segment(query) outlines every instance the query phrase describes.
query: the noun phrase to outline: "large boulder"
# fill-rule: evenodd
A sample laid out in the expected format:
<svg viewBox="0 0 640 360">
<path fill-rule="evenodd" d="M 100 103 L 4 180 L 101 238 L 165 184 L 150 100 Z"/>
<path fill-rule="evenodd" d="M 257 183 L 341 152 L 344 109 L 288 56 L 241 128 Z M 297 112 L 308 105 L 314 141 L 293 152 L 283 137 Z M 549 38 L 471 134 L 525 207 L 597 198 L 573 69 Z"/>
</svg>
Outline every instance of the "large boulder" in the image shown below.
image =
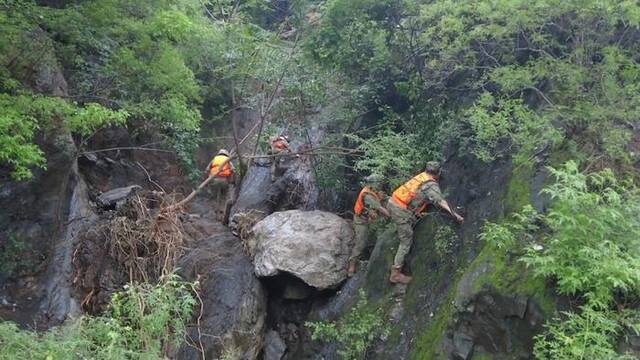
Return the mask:
<svg viewBox="0 0 640 360">
<path fill-rule="evenodd" d="M 194 315 L 194 324 L 188 328 L 188 336 L 197 346 L 185 345 L 178 352 L 177 359 L 197 359 L 202 357 L 202 350 L 207 359 L 219 359 L 224 356 L 236 359 L 257 359 L 263 348 L 266 325 L 266 295 L 261 283 L 254 274 L 250 260 L 244 253 L 239 239 L 235 237 L 226 229 L 220 226 L 216 234 L 196 242 L 188 253 L 183 256 L 179 263 L 181 275 L 189 281 L 199 279 L 202 304 L 202 313 L 197 309 Z"/>
<path fill-rule="evenodd" d="M 248 242 L 249 249 L 254 256 L 254 268 L 256 276 L 265 277 L 275 276 L 281 272 L 287 272 L 299 278 L 309 285 L 319 289 L 334 288 L 346 279 L 346 268 L 353 237 L 353 232 L 348 222 L 334 214 L 321 211 L 311 211 L 291 210 L 272 214 L 259 222 L 253 227 L 251 237 Z"/>
</svg>

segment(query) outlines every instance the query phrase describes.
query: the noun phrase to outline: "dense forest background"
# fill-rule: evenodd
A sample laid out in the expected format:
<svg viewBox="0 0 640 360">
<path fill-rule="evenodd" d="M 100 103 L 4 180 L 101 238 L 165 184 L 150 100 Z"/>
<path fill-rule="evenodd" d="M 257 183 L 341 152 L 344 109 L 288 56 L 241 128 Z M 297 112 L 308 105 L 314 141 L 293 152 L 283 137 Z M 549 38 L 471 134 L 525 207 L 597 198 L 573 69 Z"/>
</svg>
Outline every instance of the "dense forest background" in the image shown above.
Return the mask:
<svg viewBox="0 0 640 360">
<path fill-rule="evenodd" d="M 481 238 L 496 257 L 515 257 L 549 287 L 573 300 L 568 311 L 555 313 L 535 342 L 534 355 L 541 359 L 596 359 L 625 358 L 617 346 L 623 337 L 640 331 L 640 199 L 637 187 L 640 159 L 640 6 L 636 1 L 486 0 L 472 2 L 449 0 L 206 1 L 196 0 L 143 0 L 33 1 L 4 0 L 0 4 L 0 180 L 8 182 L 27 182 L 49 166 L 42 144 L 52 141 L 72 141 L 66 149 L 75 157 L 93 149 L 91 139 L 102 129 L 122 127 L 142 146 L 174 153 L 181 162 L 184 176 L 196 181 L 201 174 L 194 155 L 199 146 L 216 143 L 215 128 L 230 127 L 228 114 L 236 108 L 250 108 L 268 123 L 255 146 L 265 148 L 267 138 L 283 128 L 301 139 L 312 125 L 307 114 L 329 109 L 314 119 L 331 129 L 322 146 L 340 150 L 317 157 L 317 179 L 322 189 L 341 193 L 355 188 L 360 178 L 370 174 L 382 174 L 390 191 L 430 159 L 444 160 L 464 153 L 489 166 L 493 161 L 509 159 L 518 173 L 526 175 L 539 162 L 549 166 L 551 181 L 544 190 L 554 203 L 545 213 L 535 211 L 525 200 L 501 221 L 485 224 Z M 89 317 L 46 333 L 30 333 L 4 321 L 0 326 L 0 358 L 9 359 L 26 352 L 26 358 L 159 358 L 179 342 L 195 302 L 191 285 L 173 277 L 158 285 L 138 284 L 113 300 L 113 307 L 101 317 Z M 23 250 L 19 242 L 6 240 L 0 244 L 0 268 L 6 275 L 20 268 L 12 259 Z M 148 313 L 135 305 L 145 301 L 157 309 Z"/>
</svg>

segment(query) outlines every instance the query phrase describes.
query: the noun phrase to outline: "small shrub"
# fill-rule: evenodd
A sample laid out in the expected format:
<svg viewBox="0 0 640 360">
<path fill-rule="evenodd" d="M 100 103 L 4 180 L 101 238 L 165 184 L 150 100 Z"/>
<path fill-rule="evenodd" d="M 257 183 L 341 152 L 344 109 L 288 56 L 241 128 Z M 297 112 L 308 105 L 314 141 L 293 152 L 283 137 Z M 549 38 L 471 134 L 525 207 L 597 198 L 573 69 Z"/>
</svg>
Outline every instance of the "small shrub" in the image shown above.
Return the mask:
<svg viewBox="0 0 640 360">
<path fill-rule="evenodd" d="M 441 256 L 445 256 L 451 253 L 453 250 L 457 241 L 459 240 L 457 235 L 450 225 L 443 225 L 438 227 L 434 236 L 434 244 L 436 252 Z"/>
<path fill-rule="evenodd" d="M 361 289 L 358 294 L 359 298 L 357 303 L 346 316 L 336 323 L 324 322 L 308 322 L 305 324 L 312 332 L 312 340 L 335 341 L 341 344 L 341 348 L 337 353 L 344 359 L 362 359 L 366 350 L 373 341 L 380 336 L 387 336 L 389 331 L 382 318 L 382 314 L 380 309 L 371 310 L 363 290 Z"/>
<path fill-rule="evenodd" d="M 33 250 L 29 243 L 28 243 L 14 235 L 10 235 L 7 240 L 0 248 L 0 275 L 10 277 L 21 273 L 26 270 L 32 269 L 36 265 L 33 259 Z"/>
<path fill-rule="evenodd" d="M 12 322 L 0 322 L 0 359 L 103 359 L 108 360 L 131 359 L 161 359 L 168 350 L 179 345 L 185 335 L 185 325 L 190 317 L 196 301 L 191 291 L 198 285 L 182 282 L 174 273 L 163 279 L 158 285 L 136 284 L 126 287 L 124 291 L 113 296 L 109 313 L 98 317 L 83 317 L 72 323 L 40 333 L 20 329 Z"/>
<path fill-rule="evenodd" d="M 363 154 L 355 163 L 355 169 L 363 173 L 372 174 L 378 174 L 384 177 L 390 189 L 394 189 L 416 173 L 423 167 L 426 161 L 421 151 L 420 140 L 415 134 L 411 134 L 395 131 L 390 128 L 385 128 L 369 138 L 365 139 L 355 135 L 349 137 L 358 144 L 358 148 Z"/>
<path fill-rule="evenodd" d="M 563 318 L 548 322 L 546 333 L 536 337 L 534 353 L 538 359 L 621 359 L 631 358 L 616 354 L 617 344 L 624 328 L 632 328 L 637 334 L 640 329 L 637 314 L 632 316 L 627 311 L 611 311 L 614 300 L 620 296 L 635 298 L 640 295 L 640 221 L 637 215 L 640 211 L 640 196 L 635 185 L 617 179 L 609 169 L 589 175 L 582 174 L 575 162 L 571 161 L 559 169 L 549 168 L 549 172 L 556 178 L 556 182 L 542 190 L 554 200 L 549 212 L 539 215 L 529 205 L 503 224 L 485 224 L 481 238 L 490 245 L 510 249 L 526 249 L 521 259 L 535 275 L 556 280 L 557 289 L 560 293 L 582 297 L 580 311 L 564 313 Z"/>
<path fill-rule="evenodd" d="M 618 180 L 611 171 L 607 170 L 595 174 L 587 175 L 580 173 L 575 162 L 569 162 L 561 169 L 548 169 L 557 180 L 555 184 L 546 187 L 543 191 L 553 199 L 554 203 L 549 212 L 542 217 L 543 222 L 549 233 L 544 239 L 542 251 L 529 246 L 523 260 L 537 275 L 556 278 L 559 291 L 565 294 L 584 294 L 588 303 L 595 308 L 607 308 L 618 291 L 636 295 L 640 294 L 640 224 L 637 214 L 640 210 L 640 199 L 637 189 Z"/>
<path fill-rule="evenodd" d="M 534 356 L 538 359 L 570 360 L 577 359 L 636 359 L 630 355 L 619 355 L 616 350 L 617 344 L 616 340 L 621 333 L 623 329 L 619 321 L 619 315 L 611 311 L 599 311 L 588 306 L 582 308 L 580 313 L 566 312 L 563 319 L 556 319 L 546 325 L 547 333 L 535 337 Z"/>
</svg>

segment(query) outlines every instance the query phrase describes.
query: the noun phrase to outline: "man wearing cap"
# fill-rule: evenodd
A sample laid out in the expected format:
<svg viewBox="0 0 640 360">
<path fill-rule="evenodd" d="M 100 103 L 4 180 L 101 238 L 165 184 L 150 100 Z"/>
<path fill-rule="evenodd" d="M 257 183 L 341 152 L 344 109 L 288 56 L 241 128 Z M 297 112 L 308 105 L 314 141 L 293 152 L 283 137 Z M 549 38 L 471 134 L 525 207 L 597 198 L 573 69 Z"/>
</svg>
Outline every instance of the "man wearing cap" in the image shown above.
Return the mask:
<svg viewBox="0 0 640 360">
<path fill-rule="evenodd" d="M 208 169 L 208 176 L 213 176 L 213 191 L 216 204 L 223 204 L 223 210 L 217 210 L 216 215 L 221 218 L 223 225 L 227 223 L 230 210 L 233 204 L 233 200 L 235 193 L 235 170 L 230 158 L 230 153 L 225 149 L 220 149 L 215 157 L 210 161 Z"/>
<path fill-rule="evenodd" d="M 388 210 L 381 204 L 386 195 L 380 192 L 381 185 L 383 180 L 381 176 L 373 174 L 366 178 L 367 185 L 363 187 L 357 198 L 354 207 L 354 214 L 353 223 L 355 235 L 355 242 L 351 252 L 347 273 L 349 277 L 353 276 L 356 271 L 356 265 L 367 243 L 368 235 L 368 224 L 376 219 L 380 214 L 388 218 L 390 216 Z"/>
<path fill-rule="evenodd" d="M 405 258 L 409 251 L 413 242 L 413 226 L 420 215 L 426 210 L 429 205 L 436 206 L 446 211 L 459 223 L 463 224 L 464 218 L 454 211 L 444 198 L 438 184 L 440 173 L 440 164 L 435 161 L 430 161 L 426 164 L 425 171 L 417 175 L 396 189 L 389 200 L 387 208 L 396 227 L 399 244 L 389 280 L 393 283 L 409 284 L 411 278 L 401 272 Z"/>
</svg>

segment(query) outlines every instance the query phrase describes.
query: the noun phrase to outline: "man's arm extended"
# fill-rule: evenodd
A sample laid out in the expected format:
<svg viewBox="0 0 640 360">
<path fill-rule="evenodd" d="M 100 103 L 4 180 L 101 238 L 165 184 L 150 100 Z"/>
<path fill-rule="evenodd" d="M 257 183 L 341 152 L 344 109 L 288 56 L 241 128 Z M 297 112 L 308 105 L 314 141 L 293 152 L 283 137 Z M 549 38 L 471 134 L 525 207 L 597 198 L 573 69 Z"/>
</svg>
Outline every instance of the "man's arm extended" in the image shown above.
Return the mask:
<svg viewBox="0 0 640 360">
<path fill-rule="evenodd" d="M 381 202 L 368 194 L 366 194 L 363 199 L 364 203 L 372 209 L 378 212 L 384 216 L 386 217 L 390 217 L 390 215 L 388 211 L 381 203 Z"/>
<path fill-rule="evenodd" d="M 449 213 L 457 222 L 461 224 L 464 222 L 464 218 L 452 209 L 447 201 L 443 199 L 437 205 Z"/>
<path fill-rule="evenodd" d="M 442 194 L 438 184 L 435 182 L 430 182 L 426 184 L 424 189 L 420 193 L 431 203 L 436 205 L 449 213 L 457 222 L 461 224 L 464 222 L 464 218 L 456 212 L 455 212 L 447 201 Z"/>
</svg>

